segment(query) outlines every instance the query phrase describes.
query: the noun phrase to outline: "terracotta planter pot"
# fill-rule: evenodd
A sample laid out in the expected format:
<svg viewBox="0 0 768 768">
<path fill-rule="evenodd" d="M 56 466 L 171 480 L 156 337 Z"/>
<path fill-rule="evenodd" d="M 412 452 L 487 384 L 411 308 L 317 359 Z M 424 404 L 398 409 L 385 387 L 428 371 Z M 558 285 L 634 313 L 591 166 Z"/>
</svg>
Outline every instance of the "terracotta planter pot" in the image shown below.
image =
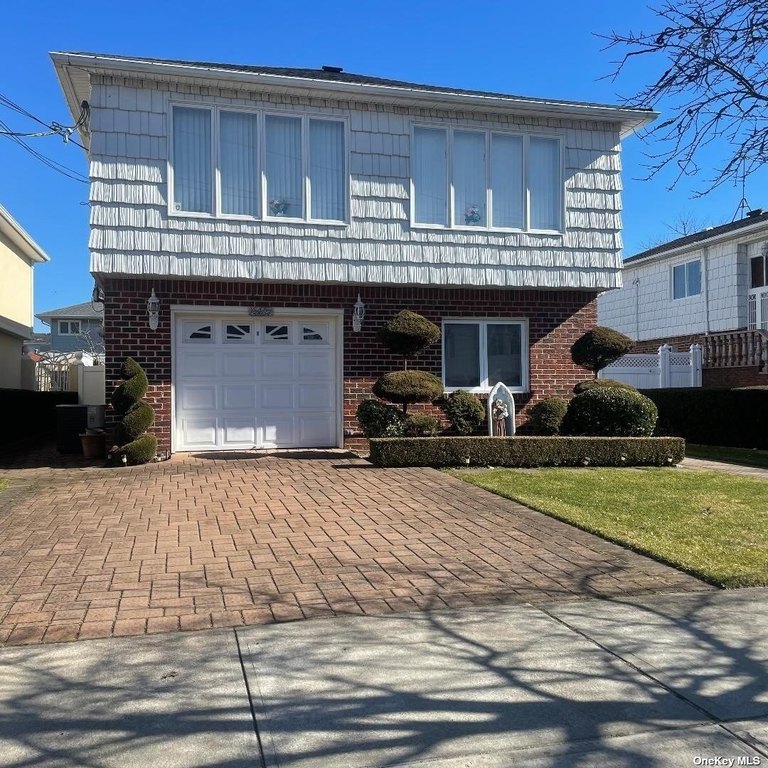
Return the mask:
<svg viewBox="0 0 768 768">
<path fill-rule="evenodd" d="M 83 456 L 88 459 L 95 459 L 104 458 L 106 454 L 106 434 L 102 432 L 100 433 L 90 433 L 80 434 Z"/>
</svg>

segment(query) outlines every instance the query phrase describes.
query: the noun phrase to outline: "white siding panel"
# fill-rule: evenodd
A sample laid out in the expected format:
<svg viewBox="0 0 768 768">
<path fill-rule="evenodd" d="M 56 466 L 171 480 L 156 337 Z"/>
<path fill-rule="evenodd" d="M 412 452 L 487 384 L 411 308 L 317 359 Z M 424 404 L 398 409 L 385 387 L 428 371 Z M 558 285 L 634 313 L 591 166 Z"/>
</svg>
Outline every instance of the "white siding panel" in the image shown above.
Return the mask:
<svg viewBox="0 0 768 768">
<path fill-rule="evenodd" d="M 601 289 L 619 285 L 621 212 L 621 162 L 617 129 L 602 124 L 438 111 L 372 105 L 365 106 L 289 96 L 267 98 L 234 88 L 225 91 L 189 85 L 170 90 L 170 86 L 105 78 L 92 84 L 91 192 L 92 270 L 108 272 L 250 279 L 343 281 L 390 283 L 564 287 Z M 169 216 L 167 209 L 167 109 L 171 99 L 343 116 L 350 121 L 350 226 L 300 224 Z M 409 147 L 412 120 L 456 125 L 558 133 L 564 137 L 566 235 L 410 229 L 409 220 Z"/>
</svg>

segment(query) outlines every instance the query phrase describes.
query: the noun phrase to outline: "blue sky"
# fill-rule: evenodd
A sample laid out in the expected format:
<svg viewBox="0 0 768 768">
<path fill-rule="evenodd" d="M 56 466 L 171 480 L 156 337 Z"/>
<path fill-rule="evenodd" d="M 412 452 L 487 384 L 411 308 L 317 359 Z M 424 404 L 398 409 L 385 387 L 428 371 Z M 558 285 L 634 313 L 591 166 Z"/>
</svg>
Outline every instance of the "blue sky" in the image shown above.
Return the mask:
<svg viewBox="0 0 768 768">
<path fill-rule="evenodd" d="M 603 77 L 612 71 L 613 52 L 605 52 L 597 33 L 656 26 L 645 2 L 606 0 L 552 0 L 545 4 L 490 0 L 485 3 L 419 0 L 368 3 L 346 0 L 323 3 L 294 0 L 290 3 L 234 0 L 212 5 L 195 0 L 134 0 L 128 3 L 37 0 L 34 4 L 15 3 L 5 8 L 0 61 L 0 92 L 47 121 L 71 122 L 47 53 L 52 50 L 75 50 L 280 66 L 338 65 L 349 71 L 414 81 L 535 96 L 611 103 L 632 92 L 654 75 L 661 63 L 640 62 L 616 84 Z M 6 138 L 0 138 L 0 200 L 51 256 L 51 263 L 36 269 L 35 310 L 39 311 L 89 299 L 92 283 L 88 270 L 88 224 L 87 185 L 59 176 Z M 732 220 L 741 196 L 741 189 L 728 185 L 700 200 L 690 199 L 697 180 L 687 180 L 669 192 L 670 173 L 644 182 L 643 144 L 635 137 L 624 143 L 624 255 L 630 255 L 657 241 L 674 237 L 668 227 L 680 217 L 691 217 L 705 226 Z M 31 140 L 37 149 L 80 173 L 88 172 L 83 151 L 51 137 Z M 768 179 L 768 172 L 749 179 L 746 195 L 753 208 L 768 203 L 756 197 Z M 16 130 L 34 130 L 34 124 L 1 107 L 0 118 Z M 712 146 L 709 155 L 714 165 L 724 156 L 724 147 Z"/>
</svg>

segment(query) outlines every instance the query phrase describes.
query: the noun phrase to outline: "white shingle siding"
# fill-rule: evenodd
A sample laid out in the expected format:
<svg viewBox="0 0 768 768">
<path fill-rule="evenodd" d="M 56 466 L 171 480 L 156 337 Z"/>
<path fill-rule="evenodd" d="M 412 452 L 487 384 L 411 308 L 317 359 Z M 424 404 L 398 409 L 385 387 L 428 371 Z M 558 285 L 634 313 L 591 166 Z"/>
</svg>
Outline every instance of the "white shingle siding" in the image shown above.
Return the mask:
<svg viewBox="0 0 768 768">
<path fill-rule="evenodd" d="M 515 118 L 378 105 L 367 108 L 322 99 L 281 96 L 257 99 L 237 90 L 179 85 L 172 94 L 168 86 L 94 77 L 91 98 L 91 267 L 93 272 L 287 280 L 372 283 L 453 284 L 604 289 L 620 285 L 621 169 L 618 127 L 599 123 Z M 168 108 L 172 96 L 195 102 L 345 116 L 349 120 L 350 226 L 274 223 L 168 216 L 167 159 Z M 565 167 L 565 235 L 411 229 L 409 223 L 409 150 L 412 119 L 481 128 L 538 130 L 563 136 Z"/>
<path fill-rule="evenodd" d="M 739 329 L 747 326 L 748 248 L 755 247 L 737 243 L 736 235 L 734 239 L 707 247 L 706 271 L 704 263 L 705 248 L 700 247 L 683 254 L 637 265 L 629 264 L 624 269 L 622 289 L 605 293 L 598 298 L 598 320 L 600 324 L 615 328 L 639 341 Z M 699 295 L 676 300 L 672 300 L 671 271 L 675 265 L 686 263 L 696 259 L 702 260 L 702 291 Z M 708 307 L 709 323 L 707 328 L 705 293 L 708 278 Z M 633 282 L 639 277 L 640 283 L 637 287 Z"/>
</svg>

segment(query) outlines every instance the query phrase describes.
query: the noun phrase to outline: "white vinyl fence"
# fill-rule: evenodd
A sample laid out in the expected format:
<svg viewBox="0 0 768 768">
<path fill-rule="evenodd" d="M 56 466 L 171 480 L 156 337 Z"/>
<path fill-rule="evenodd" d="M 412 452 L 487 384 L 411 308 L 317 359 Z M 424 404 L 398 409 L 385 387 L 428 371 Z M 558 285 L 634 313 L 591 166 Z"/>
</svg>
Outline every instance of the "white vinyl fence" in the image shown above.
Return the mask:
<svg viewBox="0 0 768 768">
<path fill-rule="evenodd" d="M 651 389 L 675 387 L 702 387 L 702 351 L 700 345 L 693 344 L 687 352 L 678 352 L 668 345 L 662 345 L 656 354 L 627 354 L 611 365 L 600 371 L 599 378 L 612 379 L 632 385 L 639 389 Z"/>
</svg>

